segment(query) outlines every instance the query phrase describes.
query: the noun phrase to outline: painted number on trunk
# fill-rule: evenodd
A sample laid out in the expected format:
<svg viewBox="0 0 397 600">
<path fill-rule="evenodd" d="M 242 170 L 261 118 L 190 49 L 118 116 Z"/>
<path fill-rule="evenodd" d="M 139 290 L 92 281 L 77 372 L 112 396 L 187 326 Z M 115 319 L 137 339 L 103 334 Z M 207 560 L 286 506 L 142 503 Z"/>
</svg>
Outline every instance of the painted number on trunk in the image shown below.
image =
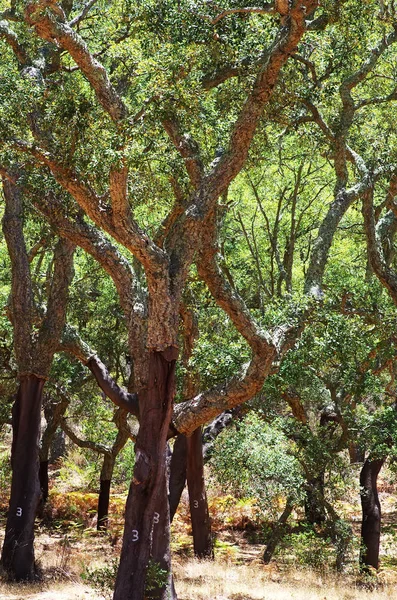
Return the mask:
<svg viewBox="0 0 397 600">
<path fill-rule="evenodd" d="M 16 514 L 16 516 L 20 517 L 22 516 L 22 512 L 23 512 L 21 507 L 17 507 Z"/>
<path fill-rule="evenodd" d="M 139 534 L 138 530 L 132 530 L 132 542 L 137 542 L 139 539 Z"/>
<path fill-rule="evenodd" d="M 154 514 L 154 518 L 153 520 L 154 524 L 158 524 L 159 523 L 160 515 L 159 513 L 155 512 Z"/>
<path fill-rule="evenodd" d="M 193 505 L 193 506 L 196 510 L 199 506 L 198 500 L 194 500 Z"/>
</svg>

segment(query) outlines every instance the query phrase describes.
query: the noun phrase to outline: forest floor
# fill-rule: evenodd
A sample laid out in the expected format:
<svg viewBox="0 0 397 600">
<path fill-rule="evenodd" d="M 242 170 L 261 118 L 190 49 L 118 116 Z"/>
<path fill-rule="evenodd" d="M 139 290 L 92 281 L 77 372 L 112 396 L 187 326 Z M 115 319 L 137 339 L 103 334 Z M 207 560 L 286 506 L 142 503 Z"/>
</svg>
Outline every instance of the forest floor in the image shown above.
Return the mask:
<svg viewBox="0 0 397 600">
<path fill-rule="evenodd" d="M 397 600 L 397 590 L 394 582 L 381 583 L 374 589 L 365 589 L 352 579 L 339 579 L 329 575 L 325 576 L 311 572 L 306 569 L 291 569 L 287 571 L 280 570 L 274 565 L 268 568 L 255 564 L 239 565 L 217 560 L 213 562 L 188 559 L 175 565 L 175 574 L 179 600 L 371 600 Z M 46 570 L 44 582 L 32 585 L 0 583 L 0 600 L 101 600 L 112 598 L 109 591 L 104 594 L 83 583 L 77 572 L 56 573 Z"/>
<path fill-rule="evenodd" d="M 238 500 L 212 491 L 209 502 L 215 541 L 215 561 L 198 561 L 192 555 L 192 540 L 188 514 L 188 502 L 185 496 L 173 524 L 173 564 L 179 600 L 397 600 L 397 544 L 396 493 L 395 486 L 384 482 L 381 486 L 380 497 L 383 510 L 381 569 L 375 580 L 363 581 L 357 576 L 358 545 L 351 550 L 343 576 L 337 576 L 332 569 L 334 552 L 330 545 L 310 536 L 300 524 L 298 514 L 291 527 L 289 540 L 268 566 L 261 563 L 265 522 L 253 500 Z M 109 600 L 120 548 L 125 496 L 113 494 L 110 510 L 111 517 L 108 535 L 98 534 L 95 529 L 96 494 L 53 489 L 43 520 L 37 523 L 35 545 L 37 562 L 43 569 L 43 579 L 41 583 L 26 585 L 10 584 L 0 580 L 0 600 Z M 338 505 L 338 511 L 349 519 L 357 535 L 360 527 L 360 508 L 357 501 Z M 0 491 L 0 546 L 5 524 L 6 498 Z"/>
</svg>

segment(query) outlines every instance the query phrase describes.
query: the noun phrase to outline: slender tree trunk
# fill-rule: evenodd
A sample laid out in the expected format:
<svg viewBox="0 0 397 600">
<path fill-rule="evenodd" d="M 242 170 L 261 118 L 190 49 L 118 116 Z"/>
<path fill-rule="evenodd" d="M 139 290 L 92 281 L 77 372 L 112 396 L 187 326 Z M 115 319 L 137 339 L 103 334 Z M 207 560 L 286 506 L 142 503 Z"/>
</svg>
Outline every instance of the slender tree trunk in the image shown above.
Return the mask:
<svg viewBox="0 0 397 600">
<path fill-rule="evenodd" d="M 69 398 L 65 397 L 59 402 L 52 401 L 50 397 L 44 398 L 44 413 L 47 423 L 46 427 L 42 435 L 39 453 L 40 464 L 39 471 L 39 476 L 41 492 L 41 497 L 38 512 L 39 517 L 43 515 L 44 506 L 48 498 L 49 488 L 48 466 L 60 457 L 64 452 L 64 432 L 58 429 L 62 418 L 69 404 Z"/>
<path fill-rule="evenodd" d="M 293 509 L 293 504 L 288 498 L 287 500 L 285 508 L 267 542 L 266 549 L 263 556 L 263 563 L 268 564 L 272 557 L 277 546 L 284 534 L 285 528 L 286 523 Z"/>
<path fill-rule="evenodd" d="M 187 458 L 187 437 L 180 433 L 175 440 L 170 467 L 169 491 L 170 521 L 172 522 L 179 504 L 181 496 L 185 486 L 186 482 Z"/>
<path fill-rule="evenodd" d="M 44 380 L 31 374 L 21 376 L 19 389 L 13 409 L 13 438 L 11 455 L 12 471 L 12 480 L 10 501 L 1 561 L 3 567 L 10 578 L 18 581 L 33 580 L 38 577 L 34 556 L 34 523 L 40 495 L 39 468 L 39 447 L 42 395 Z"/>
<path fill-rule="evenodd" d="M 375 460 L 366 459 L 360 474 L 360 489 L 362 512 L 361 546 L 360 559 L 360 567 L 363 572 L 369 571 L 371 567 L 378 570 L 379 564 L 379 552 L 380 540 L 381 518 L 381 510 L 377 488 L 377 477 L 385 461 L 385 457 Z"/>
<path fill-rule="evenodd" d="M 41 460 L 39 466 L 39 478 L 41 494 L 40 503 L 43 507 L 46 502 L 48 498 L 49 490 L 49 479 L 48 472 L 49 460 Z"/>
<path fill-rule="evenodd" d="M 53 464 L 65 455 L 66 451 L 65 435 L 64 431 L 60 427 L 60 418 L 58 423 L 57 428 L 52 439 L 51 444 L 49 451 L 49 463 Z"/>
<path fill-rule="evenodd" d="M 324 496 L 324 473 L 320 473 L 319 475 L 308 481 L 308 489 L 306 490 L 305 507 L 305 515 L 307 522 L 313 525 L 322 525 L 326 520 L 326 515 L 322 499 Z"/>
<path fill-rule="evenodd" d="M 115 457 L 110 454 L 105 454 L 101 471 L 100 480 L 100 490 L 98 499 L 97 518 L 97 531 L 107 531 L 108 525 L 108 520 L 110 496 L 110 489 L 115 461 Z"/>
<path fill-rule="evenodd" d="M 166 575 L 160 578 L 156 597 L 162 600 L 168 600 L 172 592 L 171 564 L 169 542 L 170 534 L 169 511 L 167 497 L 167 435 L 172 414 L 175 385 L 175 367 L 177 355 L 176 348 L 170 347 L 161 352 L 151 351 L 149 359 L 149 370 L 147 387 L 140 394 L 140 427 L 135 447 L 136 459 L 133 479 L 127 500 L 124 535 L 119 569 L 116 580 L 114 600 L 143 600 L 145 596 L 145 584 L 153 588 L 154 580 L 148 581 L 146 576 L 150 560 L 152 565 L 149 573 L 161 569 Z M 153 527 L 162 527 L 164 556 L 153 556 Z"/>
<path fill-rule="evenodd" d="M 205 486 L 203 456 L 202 437 L 201 427 L 194 431 L 191 437 L 187 438 L 187 478 L 191 518 L 193 534 L 194 552 L 198 558 L 213 557 L 213 550 L 211 530 L 211 523 L 209 513 Z"/>
</svg>

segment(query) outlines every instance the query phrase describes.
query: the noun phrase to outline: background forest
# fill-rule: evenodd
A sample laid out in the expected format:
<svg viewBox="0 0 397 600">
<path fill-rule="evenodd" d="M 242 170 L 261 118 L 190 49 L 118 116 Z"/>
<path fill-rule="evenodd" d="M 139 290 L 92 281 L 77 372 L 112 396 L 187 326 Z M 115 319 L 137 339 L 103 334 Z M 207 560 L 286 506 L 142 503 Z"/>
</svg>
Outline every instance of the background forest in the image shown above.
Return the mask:
<svg viewBox="0 0 397 600">
<path fill-rule="evenodd" d="M 225 599 L 292 598 L 288 581 L 310 581 L 321 590 L 324 578 L 332 578 L 336 597 L 392 597 L 396 577 L 397 287 L 395 240 L 397 226 L 397 7 L 388 0 L 277 0 L 249 6 L 236 0 L 144 0 L 63 0 L 0 0 L 0 215 L 3 223 L 0 241 L 0 540 L 4 598 L 18 598 L 16 582 L 72 580 L 66 596 L 82 592 L 81 581 L 114 600 Z M 227 577 L 238 579 L 233 589 L 226 586 Z"/>
</svg>

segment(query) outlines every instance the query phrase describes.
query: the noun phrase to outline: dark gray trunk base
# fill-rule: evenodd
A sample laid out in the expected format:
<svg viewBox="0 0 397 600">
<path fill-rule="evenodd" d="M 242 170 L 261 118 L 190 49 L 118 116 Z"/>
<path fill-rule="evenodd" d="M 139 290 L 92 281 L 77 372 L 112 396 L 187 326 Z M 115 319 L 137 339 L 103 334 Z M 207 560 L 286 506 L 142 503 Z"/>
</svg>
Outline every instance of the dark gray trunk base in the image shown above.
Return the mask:
<svg viewBox="0 0 397 600">
<path fill-rule="evenodd" d="M 48 498 L 49 490 L 49 483 L 48 470 L 49 460 L 45 461 L 41 461 L 39 467 L 39 477 L 41 493 L 41 503 L 45 504 Z"/>
<path fill-rule="evenodd" d="M 379 569 L 379 553 L 380 541 L 381 519 L 381 510 L 377 488 L 377 477 L 385 461 L 385 457 L 375 460 L 366 460 L 360 474 L 360 489 L 362 512 L 361 546 L 360 559 L 360 569 L 364 572 L 369 572 L 371 567 L 375 569 Z"/>
<path fill-rule="evenodd" d="M 103 532 L 107 531 L 108 525 L 109 504 L 110 500 L 110 492 L 111 480 L 100 480 L 100 491 L 98 499 L 98 507 L 97 511 L 98 515 L 97 522 L 97 530 Z"/>
<path fill-rule="evenodd" d="M 13 438 L 11 454 L 12 474 L 11 494 L 1 561 L 2 566 L 9 578 L 18 581 L 31 581 L 38 578 L 38 572 L 36 568 L 34 556 L 34 523 L 40 497 L 39 466 L 39 447 L 42 395 L 44 380 L 32 375 L 21 376 L 20 384 L 12 414 Z"/>
<path fill-rule="evenodd" d="M 194 553 L 197 558 L 213 558 L 213 549 L 211 529 L 211 522 L 208 507 L 205 484 L 204 471 L 202 439 L 202 432 L 200 426 L 187 440 L 187 481 L 188 485 L 191 519 L 193 534 Z"/>
<path fill-rule="evenodd" d="M 48 468 L 49 462 L 48 460 L 44 461 L 41 460 L 39 466 L 39 478 L 41 494 L 37 512 L 37 516 L 41 518 L 43 517 L 44 507 L 48 499 L 49 489 L 49 485 Z"/>
<path fill-rule="evenodd" d="M 169 488 L 170 521 L 172 522 L 179 504 L 181 496 L 185 486 L 186 482 L 187 458 L 187 437 L 179 433 L 175 441 L 171 459 L 170 469 Z"/>
</svg>

